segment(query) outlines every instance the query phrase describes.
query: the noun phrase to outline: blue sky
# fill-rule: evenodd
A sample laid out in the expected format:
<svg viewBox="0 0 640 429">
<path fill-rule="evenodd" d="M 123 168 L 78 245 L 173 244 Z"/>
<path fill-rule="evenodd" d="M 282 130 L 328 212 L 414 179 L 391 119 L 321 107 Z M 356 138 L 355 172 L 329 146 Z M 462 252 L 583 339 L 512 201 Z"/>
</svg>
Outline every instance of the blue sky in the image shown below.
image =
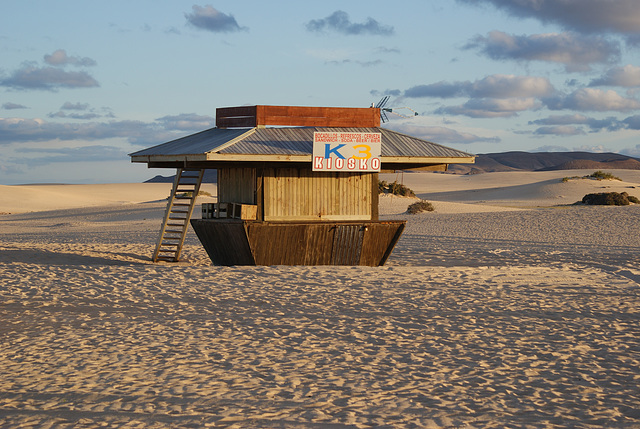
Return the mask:
<svg viewBox="0 0 640 429">
<path fill-rule="evenodd" d="M 420 115 L 407 118 L 391 114 L 386 127 L 472 153 L 511 151 L 610 151 L 640 157 L 640 11 L 635 0 L 536 0 L 330 1 L 219 1 L 201 4 L 188 1 L 112 0 L 108 2 L 4 0 L 0 22 L 0 184 L 45 183 L 104 183 L 139 182 L 158 174 L 172 174 L 167 170 L 149 170 L 142 164 L 131 164 L 126 154 L 215 126 L 215 108 L 248 104 L 366 107 L 387 95 L 391 96 L 388 106 L 407 117 L 415 110 Z"/>
</svg>

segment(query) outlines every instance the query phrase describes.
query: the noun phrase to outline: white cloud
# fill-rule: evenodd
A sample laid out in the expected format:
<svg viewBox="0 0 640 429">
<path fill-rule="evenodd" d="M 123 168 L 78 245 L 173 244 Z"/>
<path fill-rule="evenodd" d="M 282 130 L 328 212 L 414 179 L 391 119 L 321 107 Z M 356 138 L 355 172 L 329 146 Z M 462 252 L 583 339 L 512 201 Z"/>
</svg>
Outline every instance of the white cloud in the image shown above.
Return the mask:
<svg viewBox="0 0 640 429">
<path fill-rule="evenodd" d="M 365 23 L 353 23 L 346 12 L 339 10 L 325 18 L 312 20 L 306 24 L 307 30 L 311 32 L 323 32 L 327 30 L 333 31 L 345 35 L 363 35 L 363 34 L 388 36 L 394 34 L 394 28 L 380 23 L 373 18 L 369 17 Z"/>
<path fill-rule="evenodd" d="M 87 103 L 77 103 L 65 102 L 61 108 L 61 110 L 77 110 L 84 111 L 89 109 L 90 105 Z"/>
<path fill-rule="evenodd" d="M 501 75 L 496 74 L 475 82 L 473 86 L 472 97 L 485 97 L 500 98 L 523 97 L 539 97 L 547 95 L 553 92 L 553 87 L 547 78 L 528 76 Z"/>
<path fill-rule="evenodd" d="M 640 130 L 640 115 L 634 115 L 636 116 L 631 116 L 627 118 L 623 121 L 627 126 L 629 129 L 636 130 Z"/>
<path fill-rule="evenodd" d="M 113 160 L 119 160 L 123 161 L 127 159 L 127 152 L 120 148 L 114 146 L 95 145 L 91 146 L 84 146 L 72 148 L 20 148 L 16 149 L 16 153 L 37 154 L 37 156 L 14 157 L 9 160 L 14 164 L 20 164 L 34 167 L 65 162 L 86 162 L 97 161 L 101 162 Z"/>
<path fill-rule="evenodd" d="M 94 66 L 97 64 L 96 61 L 90 58 L 86 57 L 83 58 L 74 56 L 68 56 L 65 50 L 59 49 L 49 55 L 45 55 L 44 58 L 45 62 L 50 65 L 59 66 L 71 65 L 76 66 Z"/>
<path fill-rule="evenodd" d="M 521 111 L 537 109 L 541 106 L 540 102 L 533 98 L 487 99 L 471 99 L 462 105 L 456 106 L 447 106 L 437 109 L 434 113 L 441 114 L 462 115 L 477 118 L 503 118 L 516 116 Z"/>
<path fill-rule="evenodd" d="M 164 126 L 165 129 L 170 130 L 191 131 L 208 129 L 215 126 L 215 119 L 209 116 L 199 115 L 194 113 L 184 114 L 169 116 L 164 116 L 155 120 Z"/>
<path fill-rule="evenodd" d="M 545 145 L 531 150 L 531 152 L 569 152 L 569 149 L 563 146 L 555 145 Z"/>
<path fill-rule="evenodd" d="M 629 64 L 621 67 L 615 67 L 607 71 L 607 73 L 601 77 L 592 81 L 589 86 L 608 86 L 631 87 L 640 87 L 640 67 L 634 66 Z"/>
<path fill-rule="evenodd" d="M 27 109 L 27 107 L 21 104 L 20 104 L 9 102 L 2 104 L 2 108 L 8 110 Z"/>
<path fill-rule="evenodd" d="M 473 82 L 469 81 L 447 82 L 443 81 L 432 84 L 414 86 L 404 91 L 404 96 L 413 98 L 426 97 L 450 98 L 459 97 L 482 98 L 484 97 L 497 98 L 530 97 L 541 97 L 550 95 L 554 92 L 554 88 L 547 78 L 531 76 L 522 76 L 495 74 Z"/>
<path fill-rule="evenodd" d="M 640 34 L 640 8 L 637 0 L 458 0 L 459 2 L 476 5 L 484 3 L 488 3 L 516 17 L 537 19 L 544 23 L 552 23 L 587 34 L 595 32 L 609 32 L 633 35 Z"/>
<path fill-rule="evenodd" d="M 66 71 L 62 69 L 54 67 L 39 67 L 32 63 L 26 63 L 19 69 L 14 71 L 12 75 L 7 78 L 0 80 L 0 86 L 10 87 L 16 89 L 33 89 L 54 91 L 63 88 L 83 88 L 100 87 L 99 83 L 90 75 L 84 71 Z"/>
<path fill-rule="evenodd" d="M 615 91 L 611 90 L 604 91 L 604 90 L 592 88 L 583 88 L 566 95 L 559 95 L 543 100 L 549 109 L 556 110 L 567 109 L 581 111 L 618 111 L 622 112 L 640 109 L 640 103 L 637 99 L 623 97 Z"/>
<path fill-rule="evenodd" d="M 581 128 L 568 125 L 555 125 L 557 126 L 541 127 L 534 131 L 534 135 L 545 135 L 568 136 L 581 135 L 586 134 Z"/>
<path fill-rule="evenodd" d="M 502 140 L 498 137 L 482 137 L 474 134 L 463 132 L 446 127 L 436 126 L 429 126 L 415 125 L 403 123 L 389 124 L 386 127 L 402 133 L 418 137 L 430 141 L 441 143 L 448 143 L 467 144 L 479 142 L 499 143 Z"/>
<path fill-rule="evenodd" d="M 575 33 L 554 33 L 516 36 L 499 31 L 492 31 L 486 37 L 478 36 L 465 46 L 466 49 L 479 49 L 481 53 L 495 60 L 542 61 L 564 64 L 568 71 L 578 71 L 589 70 L 591 64 L 610 63 L 617 61 L 620 57 L 620 49 L 618 41 L 611 41 L 599 36 L 588 36 Z"/>
<path fill-rule="evenodd" d="M 247 27 L 240 27 L 233 15 L 230 15 L 223 13 L 209 5 L 203 6 L 193 5 L 192 7 L 193 13 L 184 15 L 188 22 L 188 23 L 199 29 L 214 32 L 234 32 L 247 30 Z"/>
<path fill-rule="evenodd" d="M 602 153 L 607 153 L 612 152 L 612 150 L 602 145 L 588 146 L 590 145 L 581 145 L 583 146 L 575 147 L 574 146 L 573 151 L 580 152 Z"/>
<path fill-rule="evenodd" d="M 114 138 L 125 139 L 135 145 L 154 145 L 172 140 L 184 134 L 184 131 L 200 131 L 204 128 L 211 128 L 215 122 L 211 117 L 192 114 L 182 114 L 180 115 L 162 117 L 153 122 L 131 121 L 120 121 L 73 123 L 62 123 L 52 122 L 41 119 L 13 118 L 0 118 L 0 145 L 27 142 L 60 141 L 91 141 Z M 91 119 L 101 116 L 91 111 L 85 114 L 53 114 L 53 117 L 61 117 L 79 119 Z"/>
<path fill-rule="evenodd" d="M 620 153 L 629 156 L 633 157 L 640 158 L 640 144 L 639 144 L 634 147 L 630 148 L 626 148 L 618 152 Z"/>
<path fill-rule="evenodd" d="M 627 127 L 624 122 L 614 117 L 609 117 L 601 119 L 590 117 L 580 114 L 572 114 L 568 115 L 552 115 L 546 118 L 535 120 L 528 123 L 532 125 L 563 126 L 572 124 L 587 125 L 593 131 L 600 131 L 605 129 L 609 131 L 614 131 L 625 128 Z"/>
</svg>

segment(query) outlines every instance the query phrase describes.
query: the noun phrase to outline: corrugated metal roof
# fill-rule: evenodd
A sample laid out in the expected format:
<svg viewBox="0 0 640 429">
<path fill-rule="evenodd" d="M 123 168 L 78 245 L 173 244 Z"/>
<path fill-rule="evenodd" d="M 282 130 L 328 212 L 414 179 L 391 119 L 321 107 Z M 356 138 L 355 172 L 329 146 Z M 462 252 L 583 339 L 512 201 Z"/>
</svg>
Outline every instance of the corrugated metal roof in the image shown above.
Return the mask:
<svg viewBox="0 0 640 429">
<path fill-rule="evenodd" d="M 214 128 L 191 135 L 187 136 L 162 144 L 129 154 L 131 156 L 175 155 L 193 155 L 206 153 L 250 131 L 250 129 L 222 129 Z"/>
<path fill-rule="evenodd" d="M 313 135 L 315 128 L 299 127 L 288 127 L 286 128 L 256 128 L 255 132 L 232 145 L 216 152 L 223 154 L 246 154 L 269 155 L 309 155 L 312 153 Z"/>
<path fill-rule="evenodd" d="M 213 153 L 232 155 L 312 155 L 313 132 L 380 132 L 382 136 L 382 157 L 402 157 L 467 158 L 475 156 L 464 152 L 383 128 L 337 128 L 315 127 L 288 127 L 283 128 L 221 129 L 215 128 L 130 154 L 130 156 L 181 155 L 191 155 Z"/>
</svg>

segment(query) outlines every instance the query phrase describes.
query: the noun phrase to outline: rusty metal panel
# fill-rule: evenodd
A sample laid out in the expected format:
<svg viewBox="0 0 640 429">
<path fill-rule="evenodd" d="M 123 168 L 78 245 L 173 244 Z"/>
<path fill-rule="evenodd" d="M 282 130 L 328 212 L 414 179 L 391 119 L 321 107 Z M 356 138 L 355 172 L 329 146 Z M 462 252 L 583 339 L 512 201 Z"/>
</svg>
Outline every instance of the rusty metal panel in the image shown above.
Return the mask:
<svg viewBox="0 0 640 429">
<path fill-rule="evenodd" d="M 259 105 L 255 106 L 247 106 L 220 108 L 216 110 L 216 125 L 219 127 L 272 125 L 283 126 L 367 127 L 376 127 L 380 125 L 380 109 L 374 108 L 315 107 L 311 106 L 284 106 Z"/>
<path fill-rule="evenodd" d="M 354 225 L 337 225 L 335 229 L 332 252 L 331 265 L 359 265 L 362 248 L 365 226 L 356 224 Z"/>
<path fill-rule="evenodd" d="M 363 239 L 362 252 L 360 259 L 360 265 L 375 266 L 380 266 L 384 265 L 393 250 L 403 231 L 405 226 L 405 222 L 387 222 L 380 222 L 370 223 L 365 225 L 365 230 Z"/>
<path fill-rule="evenodd" d="M 191 220 L 193 227 L 214 264 L 223 265 L 354 265 L 379 266 L 384 264 L 403 230 L 406 221 L 363 222 L 266 222 L 211 219 L 211 220 Z"/>
<path fill-rule="evenodd" d="M 258 125 L 256 118 L 257 116 L 257 106 L 241 106 L 237 107 L 216 108 L 216 127 L 220 128 L 233 127 L 254 127 Z"/>
<path fill-rule="evenodd" d="M 249 245 L 243 221 L 233 221 L 227 220 L 223 221 L 191 219 L 191 225 L 210 258 L 214 264 L 226 266 L 235 265 L 256 265 Z"/>
</svg>

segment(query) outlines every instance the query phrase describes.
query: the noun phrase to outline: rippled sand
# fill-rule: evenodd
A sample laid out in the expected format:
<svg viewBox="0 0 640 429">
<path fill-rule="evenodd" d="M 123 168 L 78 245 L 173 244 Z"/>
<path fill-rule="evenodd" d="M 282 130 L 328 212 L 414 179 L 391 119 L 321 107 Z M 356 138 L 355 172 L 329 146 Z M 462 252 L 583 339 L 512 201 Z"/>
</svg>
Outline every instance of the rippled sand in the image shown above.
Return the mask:
<svg viewBox="0 0 640 429">
<path fill-rule="evenodd" d="M 524 186 L 517 192 L 499 175 L 491 185 L 491 176 L 403 175 L 408 185 L 435 204 L 436 212 L 410 216 L 402 213 L 411 199 L 381 198 L 382 217 L 408 219 L 407 227 L 386 267 L 213 267 L 191 231 L 185 249 L 186 262 L 153 264 L 149 261 L 165 206 L 142 195 L 110 204 L 0 216 L 0 427 L 346 427 L 640 427 L 640 207 L 586 207 L 551 204 L 557 191 L 569 199 L 596 186 L 637 186 L 640 195 L 640 178 L 630 173 L 621 184 L 579 182 L 580 190 L 556 185 L 553 177 L 531 174 L 529 179 L 514 174 L 512 186 Z"/>
</svg>

